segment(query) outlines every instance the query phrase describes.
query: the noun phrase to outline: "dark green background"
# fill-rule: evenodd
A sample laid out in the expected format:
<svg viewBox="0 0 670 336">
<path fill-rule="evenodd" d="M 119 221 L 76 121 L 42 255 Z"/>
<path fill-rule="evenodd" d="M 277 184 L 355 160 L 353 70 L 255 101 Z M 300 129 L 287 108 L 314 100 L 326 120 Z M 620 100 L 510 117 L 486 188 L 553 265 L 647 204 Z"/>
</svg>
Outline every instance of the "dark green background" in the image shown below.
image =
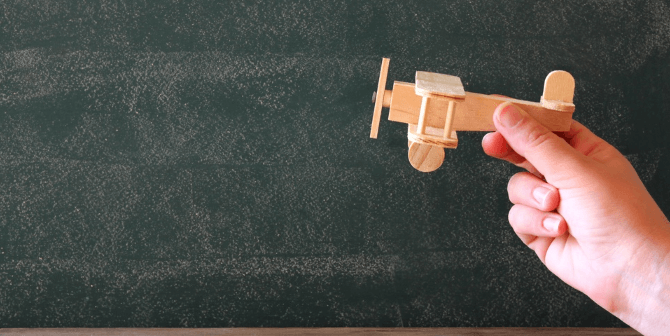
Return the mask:
<svg viewBox="0 0 670 336">
<path fill-rule="evenodd" d="M 663 211 L 670 212 L 670 108 L 670 3 L 666 1 L 230 1 L 4 1 L 0 2 L 0 327 L 93 327 L 364 326 L 624 326 L 621 322 L 550 274 L 514 234 L 507 222 L 507 179 L 519 169 L 485 156 L 479 144 L 483 133 L 460 132 L 459 148 L 448 151 L 444 165 L 436 173 L 420 174 L 407 163 L 406 126 L 382 120 L 379 140 L 368 139 L 372 108 L 370 95 L 375 88 L 382 56 L 391 57 L 389 81 L 412 81 L 417 69 L 461 76 L 468 91 L 502 94 L 538 102 L 546 73 L 556 69 L 568 70 L 576 77 L 575 118 L 620 149 L 632 162 Z"/>
</svg>

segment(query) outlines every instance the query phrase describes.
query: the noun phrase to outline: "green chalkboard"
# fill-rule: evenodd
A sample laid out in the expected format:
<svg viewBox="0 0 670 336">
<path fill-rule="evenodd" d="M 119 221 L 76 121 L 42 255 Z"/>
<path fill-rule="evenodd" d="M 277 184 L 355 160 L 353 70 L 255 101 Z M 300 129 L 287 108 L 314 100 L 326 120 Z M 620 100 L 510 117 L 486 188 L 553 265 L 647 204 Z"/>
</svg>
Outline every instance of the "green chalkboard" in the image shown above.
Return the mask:
<svg viewBox="0 0 670 336">
<path fill-rule="evenodd" d="M 431 175 L 415 171 L 407 161 L 406 126 L 383 119 L 378 140 L 369 139 L 372 103 L 382 57 L 391 57 L 389 80 L 413 81 L 417 69 L 460 76 L 467 90 L 538 101 L 546 74 L 555 69 L 569 70 L 576 78 L 575 117 L 626 154 L 663 210 L 670 213 L 670 2 L 664 1 L 137 1 L 3 0 L 0 4 L 0 327 L 71 327 L 412 326 L 527 326 L 616 327 L 625 325 L 549 273 L 508 227 L 506 183 L 517 168 L 485 156 L 480 147 L 482 133 L 459 132 L 459 148 L 447 152 L 444 165 Z"/>
</svg>

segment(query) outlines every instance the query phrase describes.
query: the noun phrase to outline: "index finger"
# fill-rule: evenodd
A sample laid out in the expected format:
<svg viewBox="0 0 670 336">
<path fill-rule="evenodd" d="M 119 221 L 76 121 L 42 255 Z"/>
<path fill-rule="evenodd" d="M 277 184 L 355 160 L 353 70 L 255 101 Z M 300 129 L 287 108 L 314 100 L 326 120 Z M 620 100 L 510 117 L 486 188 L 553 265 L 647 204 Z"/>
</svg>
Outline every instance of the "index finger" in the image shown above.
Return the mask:
<svg viewBox="0 0 670 336">
<path fill-rule="evenodd" d="M 502 135 L 502 134 L 496 131 L 496 132 L 487 133 L 482 140 L 482 145 L 484 152 L 488 155 L 498 159 L 504 160 L 525 169 L 529 172 L 543 180 L 542 174 L 524 157 L 515 152 L 509 145 L 506 140 Z"/>
</svg>

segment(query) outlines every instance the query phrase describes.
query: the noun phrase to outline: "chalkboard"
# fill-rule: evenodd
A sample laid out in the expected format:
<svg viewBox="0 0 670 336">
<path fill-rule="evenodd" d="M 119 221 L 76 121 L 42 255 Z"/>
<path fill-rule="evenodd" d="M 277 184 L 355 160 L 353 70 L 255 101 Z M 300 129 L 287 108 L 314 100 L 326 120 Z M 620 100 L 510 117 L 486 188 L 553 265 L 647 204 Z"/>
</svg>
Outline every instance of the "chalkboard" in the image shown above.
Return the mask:
<svg viewBox="0 0 670 336">
<path fill-rule="evenodd" d="M 4 0 L 0 5 L 0 327 L 306 327 L 365 326 L 388 327 L 486 326 L 622 327 L 621 322 L 552 275 L 518 239 L 507 223 L 507 180 L 519 169 L 484 155 L 480 143 L 483 133 L 459 132 L 459 148 L 447 152 L 444 166 L 429 175 L 414 170 L 407 161 L 406 126 L 383 119 L 378 140 L 369 139 L 372 103 L 382 57 L 391 57 L 389 80 L 412 81 L 417 70 L 459 75 L 468 91 L 500 94 L 538 102 L 546 74 L 555 69 L 569 70 L 576 79 L 575 118 L 621 150 L 630 159 L 664 212 L 670 214 L 670 55 L 670 3 L 666 1 L 227 1 L 46 1 Z"/>
</svg>

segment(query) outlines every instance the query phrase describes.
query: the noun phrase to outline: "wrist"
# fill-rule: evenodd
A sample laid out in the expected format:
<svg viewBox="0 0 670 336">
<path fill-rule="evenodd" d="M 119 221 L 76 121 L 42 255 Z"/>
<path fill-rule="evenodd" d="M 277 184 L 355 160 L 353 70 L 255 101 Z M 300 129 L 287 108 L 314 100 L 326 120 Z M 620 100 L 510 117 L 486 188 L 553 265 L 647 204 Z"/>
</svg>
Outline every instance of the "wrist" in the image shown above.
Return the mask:
<svg viewBox="0 0 670 336">
<path fill-rule="evenodd" d="M 660 335 L 670 330 L 670 224 L 661 213 L 662 219 L 646 233 L 621 273 L 618 286 L 610 307 L 613 314 L 632 327 L 646 335 Z"/>
</svg>

